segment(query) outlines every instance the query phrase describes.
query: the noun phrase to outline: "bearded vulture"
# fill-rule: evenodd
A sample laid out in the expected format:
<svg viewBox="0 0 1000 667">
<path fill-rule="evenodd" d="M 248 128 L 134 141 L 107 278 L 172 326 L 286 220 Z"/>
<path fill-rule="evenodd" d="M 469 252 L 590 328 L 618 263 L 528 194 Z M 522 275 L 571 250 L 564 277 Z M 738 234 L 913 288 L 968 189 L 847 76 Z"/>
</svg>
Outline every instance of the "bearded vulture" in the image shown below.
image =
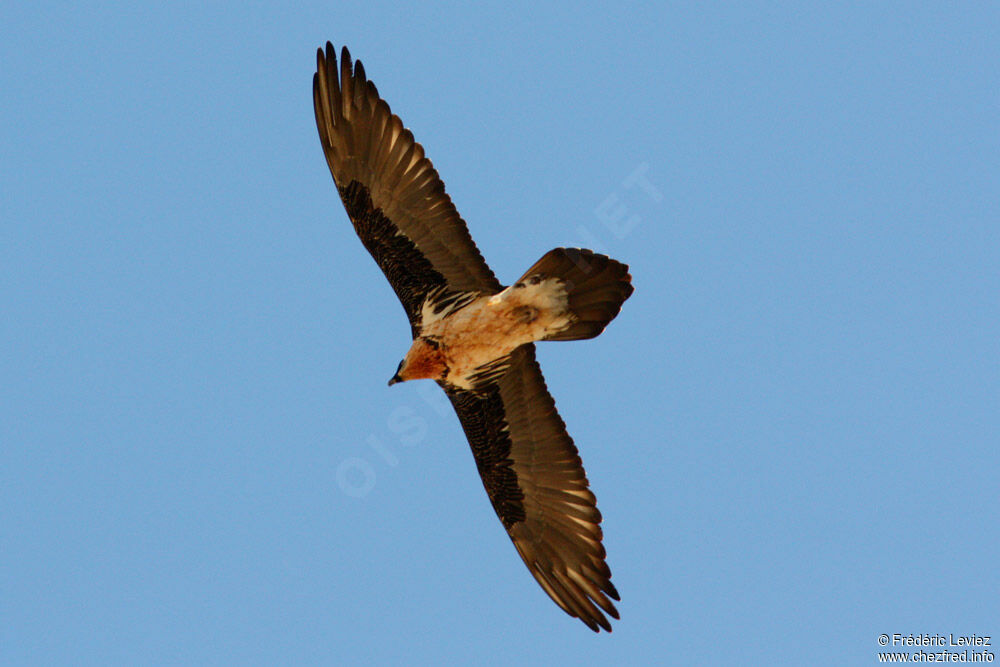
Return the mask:
<svg viewBox="0 0 1000 667">
<path fill-rule="evenodd" d="M 545 254 L 509 287 L 502 286 L 485 262 L 423 149 L 366 77 L 361 61 L 353 63 L 345 46 L 338 65 L 335 48 L 328 42 L 317 54 L 317 70 L 313 80 L 314 109 L 322 147 L 342 202 L 359 238 L 384 273 L 403 306 L 412 328 L 413 343 L 388 384 L 420 378 L 434 379 L 446 393 L 459 417 L 491 504 L 532 575 L 557 605 L 595 631 L 612 629 L 605 615 L 620 618 L 612 600 L 620 600 L 605 559 L 600 515 L 575 446 L 557 412 L 535 358 L 534 341 L 587 339 L 598 335 L 616 315 L 633 290 L 627 265 L 585 249 L 557 248 Z"/>
</svg>

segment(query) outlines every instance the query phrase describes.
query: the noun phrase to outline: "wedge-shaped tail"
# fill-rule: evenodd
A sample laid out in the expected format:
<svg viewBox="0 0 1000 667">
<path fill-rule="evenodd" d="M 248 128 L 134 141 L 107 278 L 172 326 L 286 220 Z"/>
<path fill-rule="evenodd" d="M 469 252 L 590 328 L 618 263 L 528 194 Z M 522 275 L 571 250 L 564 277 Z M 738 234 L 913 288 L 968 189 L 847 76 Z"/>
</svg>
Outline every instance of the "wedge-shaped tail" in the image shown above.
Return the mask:
<svg viewBox="0 0 1000 667">
<path fill-rule="evenodd" d="M 531 267 L 517 282 L 528 284 L 549 278 L 558 278 L 567 290 L 568 308 L 574 316 L 573 323 L 563 330 L 548 336 L 543 340 L 575 340 L 592 338 L 600 334 L 619 312 L 623 303 L 633 292 L 628 266 L 606 256 L 585 249 L 557 248 L 548 252 Z"/>
</svg>

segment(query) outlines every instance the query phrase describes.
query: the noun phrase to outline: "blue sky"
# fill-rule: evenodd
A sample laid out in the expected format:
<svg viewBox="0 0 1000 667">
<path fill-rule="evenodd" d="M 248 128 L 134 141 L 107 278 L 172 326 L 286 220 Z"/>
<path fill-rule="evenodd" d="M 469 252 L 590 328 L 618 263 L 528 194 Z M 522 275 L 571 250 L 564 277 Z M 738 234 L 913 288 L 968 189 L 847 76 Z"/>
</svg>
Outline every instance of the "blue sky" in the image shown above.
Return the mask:
<svg viewBox="0 0 1000 667">
<path fill-rule="evenodd" d="M 1000 635 L 998 434 L 1000 422 L 1000 10 L 995 3 L 593 4 L 351 3 L 187 3 L 176 5 L 14 2 L 0 8 L 0 154 L 0 662 L 7 664 L 355 664 L 430 663 L 601 664 L 873 663 L 880 633 Z M 385 386 L 409 342 L 403 311 L 344 215 L 319 147 L 310 98 L 316 48 L 328 39 L 348 46 L 432 158 L 479 246 L 501 280 L 511 281 L 549 248 L 589 246 L 630 264 L 636 291 L 609 329 L 594 341 L 542 344 L 539 359 L 598 497 L 622 618 L 611 635 L 595 635 L 553 606 L 522 565 L 487 501 L 457 421 L 432 383 Z"/>
</svg>

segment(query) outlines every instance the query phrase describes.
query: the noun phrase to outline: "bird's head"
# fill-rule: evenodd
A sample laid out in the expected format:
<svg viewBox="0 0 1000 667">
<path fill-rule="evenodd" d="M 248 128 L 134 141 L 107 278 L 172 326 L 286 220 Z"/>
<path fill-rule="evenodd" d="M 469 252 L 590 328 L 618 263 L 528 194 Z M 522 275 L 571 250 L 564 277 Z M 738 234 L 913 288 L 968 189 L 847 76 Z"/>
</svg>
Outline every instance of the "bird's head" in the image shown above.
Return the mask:
<svg viewBox="0 0 1000 667">
<path fill-rule="evenodd" d="M 389 386 L 400 382 L 417 379 L 428 379 L 441 380 L 447 376 L 448 370 L 446 359 L 440 342 L 435 339 L 427 337 L 418 337 L 414 341 L 410 349 L 399 365 L 395 374 L 388 382 Z"/>
</svg>

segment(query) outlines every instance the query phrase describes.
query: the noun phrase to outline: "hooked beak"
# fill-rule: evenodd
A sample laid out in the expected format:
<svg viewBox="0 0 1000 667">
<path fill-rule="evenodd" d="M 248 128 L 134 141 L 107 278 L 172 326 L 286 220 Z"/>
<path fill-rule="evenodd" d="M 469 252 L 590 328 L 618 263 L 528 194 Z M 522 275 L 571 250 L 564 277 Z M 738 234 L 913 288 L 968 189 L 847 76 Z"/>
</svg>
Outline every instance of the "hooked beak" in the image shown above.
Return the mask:
<svg viewBox="0 0 1000 667">
<path fill-rule="evenodd" d="M 392 387 L 391 386 L 397 383 L 405 381 L 400 375 L 405 359 L 401 360 L 394 375 L 390 379 L 388 382 L 388 386 Z"/>
</svg>

